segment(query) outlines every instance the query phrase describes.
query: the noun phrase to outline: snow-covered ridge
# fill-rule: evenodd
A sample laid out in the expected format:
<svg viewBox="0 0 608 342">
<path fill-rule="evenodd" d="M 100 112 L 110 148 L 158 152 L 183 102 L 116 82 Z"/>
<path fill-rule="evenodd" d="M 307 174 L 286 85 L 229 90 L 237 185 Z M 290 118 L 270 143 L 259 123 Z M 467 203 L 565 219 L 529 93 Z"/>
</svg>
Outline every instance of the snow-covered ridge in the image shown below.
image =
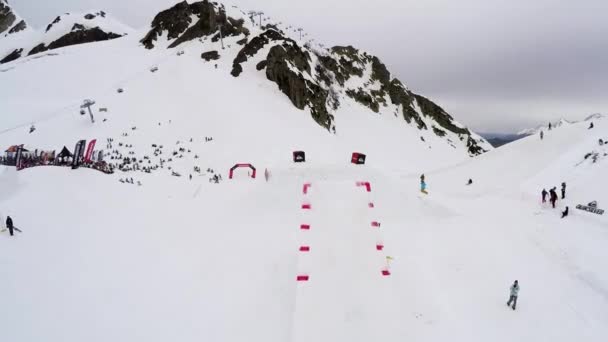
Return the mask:
<svg viewBox="0 0 608 342">
<path fill-rule="evenodd" d="M 562 117 L 559 121 L 555 122 L 551 122 L 546 125 L 542 125 L 532 128 L 525 129 L 518 132 L 517 131 L 517 135 L 526 136 L 538 134 L 541 131 L 545 131 L 549 129 L 549 125 L 551 125 L 551 129 L 570 125 L 577 122 L 575 121 L 570 121 L 563 118 Z"/>
<path fill-rule="evenodd" d="M 103 11 L 89 11 L 91 12 L 79 13 L 67 13 L 57 17 L 46 27 L 43 39 L 40 43 L 49 44 L 65 35 L 66 33 L 97 28 L 107 33 L 111 33 L 122 36 L 133 31 L 131 28 L 121 23 Z"/>
<path fill-rule="evenodd" d="M 50 23 L 46 27 L 43 31 L 32 31 L 21 34 L 7 42 L 10 37 L 3 41 L 0 41 L 0 63 L 7 63 L 23 57 L 33 55 L 42 52 L 68 46 L 113 39 L 121 37 L 128 34 L 134 30 L 116 20 L 103 11 L 90 11 L 83 13 L 68 13 L 58 16 Z"/>
<path fill-rule="evenodd" d="M 542 125 L 532 128 L 525 129 L 518 132 L 515 134 L 522 136 L 526 136 L 538 134 L 540 131 L 544 131 L 548 130 L 550 123 L 552 128 L 554 128 L 571 125 L 577 123 L 586 121 L 601 120 L 608 119 L 608 114 L 600 113 L 595 113 L 588 116 L 584 119 L 579 121 L 575 121 L 569 120 L 563 118 L 556 122 L 551 122 L 546 125 Z"/>
</svg>

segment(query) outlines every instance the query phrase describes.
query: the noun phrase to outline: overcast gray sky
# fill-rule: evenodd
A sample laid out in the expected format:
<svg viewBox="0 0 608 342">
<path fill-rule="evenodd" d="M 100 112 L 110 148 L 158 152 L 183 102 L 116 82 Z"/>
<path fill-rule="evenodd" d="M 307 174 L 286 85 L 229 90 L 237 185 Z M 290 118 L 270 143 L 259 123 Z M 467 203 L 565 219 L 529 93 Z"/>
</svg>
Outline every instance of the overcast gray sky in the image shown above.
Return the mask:
<svg viewBox="0 0 608 342">
<path fill-rule="evenodd" d="M 356 0 L 233 0 L 223 2 L 227 5 L 235 4 L 246 10 L 262 10 L 275 19 L 302 27 L 317 40 L 328 45 L 353 45 L 381 58 L 395 77 L 399 78 L 413 90 L 434 100 L 462 122 L 479 131 L 508 132 L 562 117 L 580 119 L 591 113 L 608 111 L 608 0 Z M 77 10 L 103 9 L 134 28 L 147 26 L 157 12 L 179 1 L 173 0 L 9 0 L 12 6 L 35 27 L 43 27 L 57 14 Z"/>
</svg>

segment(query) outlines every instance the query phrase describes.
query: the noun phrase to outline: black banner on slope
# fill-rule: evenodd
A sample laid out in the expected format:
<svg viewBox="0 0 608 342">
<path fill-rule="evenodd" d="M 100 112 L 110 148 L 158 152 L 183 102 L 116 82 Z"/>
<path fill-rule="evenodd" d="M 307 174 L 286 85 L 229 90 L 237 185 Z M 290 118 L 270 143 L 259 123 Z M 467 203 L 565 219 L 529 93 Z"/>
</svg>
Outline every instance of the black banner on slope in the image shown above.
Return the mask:
<svg viewBox="0 0 608 342">
<path fill-rule="evenodd" d="M 598 202 L 594 201 L 585 206 L 580 204 L 575 207 L 580 210 L 581 210 L 600 215 L 603 215 L 604 211 L 605 210 L 597 208 L 597 203 Z"/>
<path fill-rule="evenodd" d="M 73 161 L 72 167 L 73 169 L 77 169 L 80 165 L 82 157 L 83 157 L 86 144 L 86 140 L 80 140 L 82 141 L 78 141 L 75 147 Z"/>
<path fill-rule="evenodd" d="M 15 162 L 16 170 L 18 171 L 24 168 L 22 167 L 23 151 L 23 145 L 20 145 L 17 147 L 15 159 L 16 163 Z"/>
</svg>

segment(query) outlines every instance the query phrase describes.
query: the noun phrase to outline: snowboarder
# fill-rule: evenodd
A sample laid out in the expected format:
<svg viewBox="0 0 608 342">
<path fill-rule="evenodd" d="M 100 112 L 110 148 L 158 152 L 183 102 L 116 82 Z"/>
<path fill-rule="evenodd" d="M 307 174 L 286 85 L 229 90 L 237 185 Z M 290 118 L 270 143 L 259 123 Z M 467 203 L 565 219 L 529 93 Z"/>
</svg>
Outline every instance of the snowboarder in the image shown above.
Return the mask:
<svg viewBox="0 0 608 342">
<path fill-rule="evenodd" d="M 542 203 L 546 203 L 546 197 L 548 193 L 546 190 L 547 189 L 543 189 L 541 193 L 542 195 Z"/>
<path fill-rule="evenodd" d="M 510 297 L 508 303 L 507 301 L 507 306 L 511 306 L 511 303 L 513 303 L 512 308 L 514 310 L 516 309 L 516 305 L 518 296 L 518 291 L 519 293 L 520 288 L 518 284 L 518 280 L 515 280 L 513 284 L 510 288 Z"/>
<path fill-rule="evenodd" d="M 421 192 L 425 194 L 429 194 L 428 193 L 426 190 L 426 182 L 423 180 L 421 180 Z"/>
<path fill-rule="evenodd" d="M 591 121 L 589 128 L 587 129 L 593 129 L 594 127 L 593 121 L 592 123 Z"/>
<path fill-rule="evenodd" d="M 568 205 L 567 207 L 566 205 L 565 211 L 562 212 L 562 216 L 561 217 L 562 219 L 566 217 L 567 215 L 568 217 L 569 211 Z"/>
<path fill-rule="evenodd" d="M 558 196 L 556 192 L 556 188 L 555 187 L 550 190 L 550 200 L 553 208 L 555 208 L 555 205 L 558 198 Z"/>
<path fill-rule="evenodd" d="M 566 184 L 564 181 L 561 185 L 561 198 L 564 199 L 565 199 L 566 189 Z"/>
<path fill-rule="evenodd" d="M 540 134 L 540 138 L 542 141 L 544 137 L 544 133 L 541 129 Z"/>
<path fill-rule="evenodd" d="M 7 216 L 6 222 L 6 226 L 9 231 L 10 235 L 13 236 L 14 234 L 13 229 L 14 231 L 14 227 L 12 219 L 10 216 Z"/>
</svg>

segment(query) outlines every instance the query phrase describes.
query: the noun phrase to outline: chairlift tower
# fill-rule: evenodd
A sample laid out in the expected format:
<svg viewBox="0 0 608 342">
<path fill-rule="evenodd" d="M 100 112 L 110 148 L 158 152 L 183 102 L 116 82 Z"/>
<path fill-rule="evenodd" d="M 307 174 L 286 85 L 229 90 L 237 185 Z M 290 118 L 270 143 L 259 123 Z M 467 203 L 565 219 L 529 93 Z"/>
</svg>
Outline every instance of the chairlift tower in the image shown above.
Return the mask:
<svg viewBox="0 0 608 342">
<path fill-rule="evenodd" d="M 94 117 L 92 112 L 91 107 L 92 106 L 95 104 L 95 101 L 87 99 L 85 99 L 83 104 L 80 107 L 83 111 L 85 108 L 88 109 L 88 110 L 90 117 L 92 123 L 95 123 Z"/>
<path fill-rule="evenodd" d="M 219 25 L 218 23 L 218 28 L 220 36 L 221 45 L 221 49 L 224 50 L 223 36 L 222 29 L 222 25 Z"/>
<path fill-rule="evenodd" d="M 298 28 L 297 31 L 298 31 L 300 36 L 300 40 L 302 40 L 302 33 L 303 29 L 302 28 Z"/>
</svg>

